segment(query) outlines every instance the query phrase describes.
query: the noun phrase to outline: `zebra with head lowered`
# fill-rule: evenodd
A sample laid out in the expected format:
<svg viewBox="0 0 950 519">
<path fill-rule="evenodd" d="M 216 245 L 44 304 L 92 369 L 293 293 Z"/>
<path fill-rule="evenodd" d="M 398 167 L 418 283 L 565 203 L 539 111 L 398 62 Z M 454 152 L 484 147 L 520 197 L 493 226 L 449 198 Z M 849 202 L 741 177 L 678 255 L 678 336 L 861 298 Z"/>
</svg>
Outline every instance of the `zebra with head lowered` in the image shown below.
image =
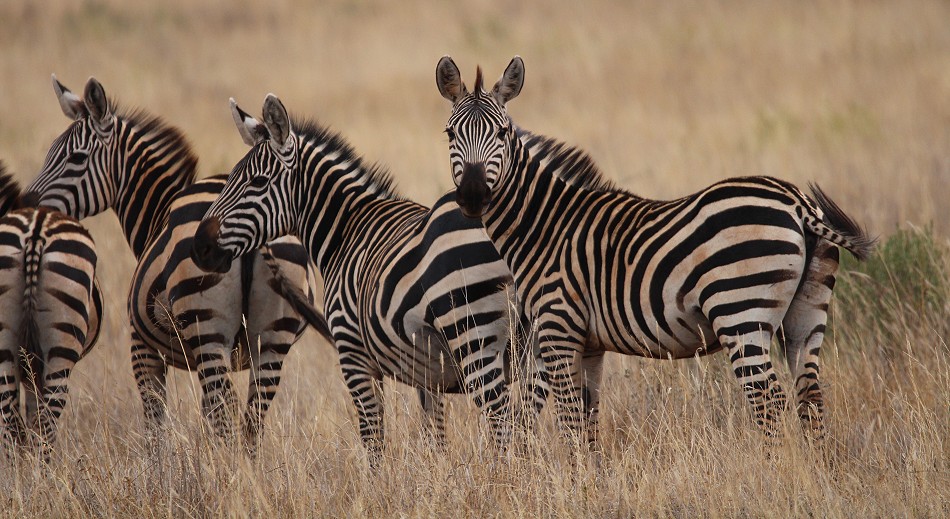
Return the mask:
<svg viewBox="0 0 950 519">
<path fill-rule="evenodd" d="M 259 250 L 252 250 L 229 270 L 208 275 L 195 267 L 189 256 L 194 228 L 224 184 L 222 176 L 194 182 L 197 161 L 181 132 L 161 120 L 141 112 L 118 112 L 99 82 L 90 77 L 82 99 L 68 90 L 53 77 L 53 86 L 63 111 L 74 123 L 52 143 L 42 171 L 27 190 L 39 205 L 51 207 L 81 219 L 113 208 L 138 263 L 129 293 L 129 314 L 132 330 L 131 353 L 133 371 L 143 402 L 149 436 L 157 432 L 165 413 L 165 381 L 167 366 L 197 371 L 203 391 L 202 408 L 216 433 L 227 439 L 233 438 L 236 401 L 229 374 L 232 369 L 252 369 L 244 421 L 244 435 L 249 449 L 254 453 L 265 415 L 276 393 L 284 358 L 305 329 L 304 317 L 324 336 L 328 336 L 325 320 L 311 307 L 310 281 L 313 275 L 306 251 L 293 239 L 276 240 Z"/>
<path fill-rule="evenodd" d="M 95 274 L 97 258 L 94 242 L 87 231 L 74 219 L 52 210 L 40 208 L 17 208 L 20 196 L 20 187 L 0 162 L 0 309 L 0 417 L 3 439 L 9 445 L 32 446 L 36 443 L 27 429 L 38 429 L 39 452 L 42 459 L 49 459 L 56 434 L 56 423 L 66 404 L 69 376 L 74 366 L 94 345 L 98 337 L 102 312 L 102 299 Z M 21 388 L 25 389 L 26 419 L 21 411 Z"/>
<path fill-rule="evenodd" d="M 586 424 L 592 442 L 595 438 L 603 357 L 606 351 L 655 358 L 681 359 L 725 349 L 759 426 L 774 435 L 777 413 L 786 403 L 768 355 L 773 336 L 780 340 L 795 383 L 799 415 L 819 438 L 823 433 L 822 414 L 824 405 L 819 380 L 819 355 L 838 264 L 838 245 L 862 260 L 872 252 L 874 241 L 815 185 L 812 198 L 787 182 L 763 176 L 724 180 L 691 195 L 672 201 L 650 201 L 610 185 L 583 151 L 516 128 L 504 106 L 521 91 L 524 75 L 523 60 L 516 56 L 491 91 L 484 91 L 479 69 L 473 91 L 467 90 L 452 59 L 444 56 L 435 69 L 438 91 L 454 105 L 446 127 L 458 203 L 467 216 L 479 219 L 511 269 L 525 309 L 537 323 L 541 353 L 550 375 L 562 425 L 579 433 Z"/>
<path fill-rule="evenodd" d="M 506 353 L 511 323 L 510 273 L 478 223 L 464 217 L 449 196 L 444 196 L 430 209 L 396 196 L 388 173 L 366 164 L 339 135 L 310 121 L 291 120 L 281 102 L 272 93 L 264 100 L 262 124 L 232 103 L 232 112 L 244 141 L 253 148 L 232 170 L 227 185 L 198 228 L 194 244 L 196 262 L 205 270 L 227 269 L 232 259 L 289 232 L 302 239 L 325 280 L 325 310 L 340 357 L 341 369 L 358 414 L 360 435 L 375 464 L 383 442 L 382 378 L 387 376 L 411 385 L 440 392 L 469 392 L 492 426 L 497 446 L 505 447 L 510 433 Z M 537 385 L 539 405 L 546 394 L 541 383 Z"/>
</svg>

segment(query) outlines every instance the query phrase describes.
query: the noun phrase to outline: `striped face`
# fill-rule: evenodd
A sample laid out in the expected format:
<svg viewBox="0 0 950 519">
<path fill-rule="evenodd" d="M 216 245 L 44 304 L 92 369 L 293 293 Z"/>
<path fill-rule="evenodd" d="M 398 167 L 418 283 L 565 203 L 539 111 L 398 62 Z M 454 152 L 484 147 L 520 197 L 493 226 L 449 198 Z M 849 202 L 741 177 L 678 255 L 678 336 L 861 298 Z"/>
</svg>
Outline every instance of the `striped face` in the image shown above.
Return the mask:
<svg viewBox="0 0 950 519">
<path fill-rule="evenodd" d="M 112 176 L 112 163 L 116 158 L 111 145 L 115 140 L 116 118 L 101 85 L 95 78 L 90 78 L 85 88 L 84 99 L 78 97 L 57 81 L 54 75 L 53 85 L 64 114 L 74 121 L 65 132 L 55 139 L 49 150 L 41 172 L 28 187 L 25 199 L 29 204 L 49 207 L 79 219 L 103 212 L 111 206 L 116 196 L 118 183 Z"/>
<path fill-rule="evenodd" d="M 290 197 L 297 174 L 297 137 L 292 132 L 286 110 L 276 96 L 271 94 L 265 99 L 263 124 L 241 110 L 232 99 L 232 114 L 244 141 L 253 147 L 232 170 L 221 194 L 211 207 L 196 231 L 192 254 L 192 258 L 199 267 L 206 271 L 227 272 L 232 260 L 294 230 L 296 218 L 295 206 Z"/>
<path fill-rule="evenodd" d="M 480 218 L 492 202 L 492 190 L 505 180 L 501 177 L 507 172 L 514 140 L 516 136 L 505 107 L 506 103 L 518 95 L 523 84 L 524 69 L 522 60 L 515 56 L 502 76 L 489 93 L 483 90 L 481 69 L 477 71 L 474 91 L 470 93 L 462 81 L 457 67 L 450 57 L 445 56 L 439 62 L 436 72 L 437 84 L 442 95 L 453 103 L 453 110 L 445 129 L 449 142 L 450 161 L 456 190 L 456 199 L 464 215 L 473 218 Z"/>
</svg>

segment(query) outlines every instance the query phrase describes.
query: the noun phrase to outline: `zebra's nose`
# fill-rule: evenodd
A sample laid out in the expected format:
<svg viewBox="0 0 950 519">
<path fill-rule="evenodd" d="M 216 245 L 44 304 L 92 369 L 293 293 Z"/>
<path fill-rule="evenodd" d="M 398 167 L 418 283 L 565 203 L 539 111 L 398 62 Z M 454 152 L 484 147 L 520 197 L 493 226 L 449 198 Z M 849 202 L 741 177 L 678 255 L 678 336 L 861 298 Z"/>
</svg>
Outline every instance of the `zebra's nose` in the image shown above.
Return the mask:
<svg viewBox="0 0 950 519">
<path fill-rule="evenodd" d="M 225 273 L 230 269 L 231 258 L 228 252 L 218 246 L 218 240 L 220 232 L 220 220 L 215 216 L 204 220 L 200 223 L 194 237 L 191 255 L 193 261 L 199 268 L 207 272 Z"/>
<path fill-rule="evenodd" d="M 460 181 L 456 190 L 456 200 L 463 214 L 470 218 L 480 218 L 491 202 L 491 191 L 488 185 L 485 166 L 481 163 L 474 164 L 465 162 Z"/>
</svg>

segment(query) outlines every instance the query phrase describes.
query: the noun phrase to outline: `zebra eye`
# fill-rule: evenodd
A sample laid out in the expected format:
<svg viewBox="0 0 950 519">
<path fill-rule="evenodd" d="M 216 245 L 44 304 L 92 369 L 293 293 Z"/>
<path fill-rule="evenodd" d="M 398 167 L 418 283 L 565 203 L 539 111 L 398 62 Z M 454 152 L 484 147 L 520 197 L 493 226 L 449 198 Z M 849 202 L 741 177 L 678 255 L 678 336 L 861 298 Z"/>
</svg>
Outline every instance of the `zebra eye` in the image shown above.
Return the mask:
<svg viewBox="0 0 950 519">
<path fill-rule="evenodd" d="M 87 160 L 88 156 L 85 152 L 73 152 L 67 157 L 66 162 L 73 165 L 79 165 L 83 164 Z"/>
<path fill-rule="evenodd" d="M 503 139 L 507 136 L 508 129 L 507 127 L 501 127 L 498 132 L 497 134 L 497 138 L 499 139 Z"/>
<path fill-rule="evenodd" d="M 448 137 L 449 141 L 455 140 L 456 136 L 455 131 L 451 128 L 447 128 L 446 127 L 445 132 Z"/>
<path fill-rule="evenodd" d="M 258 188 L 265 186 L 268 182 L 268 177 L 263 175 L 259 175 L 254 177 L 250 180 L 249 185 L 253 187 Z"/>
</svg>

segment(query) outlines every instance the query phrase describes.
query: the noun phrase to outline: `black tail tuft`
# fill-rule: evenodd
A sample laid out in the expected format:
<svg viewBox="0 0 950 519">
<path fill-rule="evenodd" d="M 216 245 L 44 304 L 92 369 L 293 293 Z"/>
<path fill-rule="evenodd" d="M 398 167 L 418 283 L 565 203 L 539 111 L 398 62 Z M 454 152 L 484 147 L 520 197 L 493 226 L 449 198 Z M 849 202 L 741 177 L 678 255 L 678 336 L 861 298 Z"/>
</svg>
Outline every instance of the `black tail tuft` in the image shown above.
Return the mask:
<svg viewBox="0 0 950 519">
<path fill-rule="evenodd" d="M 825 223 L 843 237 L 848 244 L 844 246 L 857 260 L 864 261 L 873 253 L 877 239 L 868 235 L 866 230 L 859 225 L 854 219 L 849 216 L 815 183 L 809 183 L 809 187 L 816 202 L 824 214 Z"/>
</svg>

